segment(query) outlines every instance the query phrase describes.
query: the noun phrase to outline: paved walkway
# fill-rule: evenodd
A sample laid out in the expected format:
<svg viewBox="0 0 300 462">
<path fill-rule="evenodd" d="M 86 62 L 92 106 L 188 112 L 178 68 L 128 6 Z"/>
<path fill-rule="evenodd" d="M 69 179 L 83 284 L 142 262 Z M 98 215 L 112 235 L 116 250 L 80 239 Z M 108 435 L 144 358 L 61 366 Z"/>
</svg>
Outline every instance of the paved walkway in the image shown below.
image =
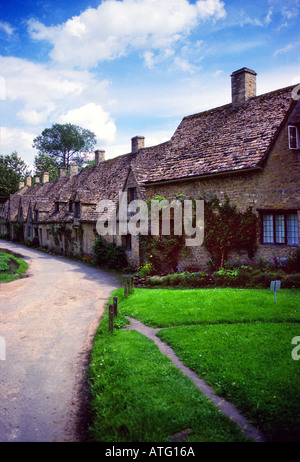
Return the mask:
<svg viewBox="0 0 300 462">
<path fill-rule="evenodd" d="M 0 248 L 16 252 L 22 255 L 29 265 L 29 277 L 0 285 L 0 338 L 5 339 L 6 359 L 0 361 L 0 442 L 58 442 L 70 441 L 79 442 L 87 438 L 84 432 L 87 404 L 87 388 L 85 371 L 87 366 L 94 335 L 104 311 L 104 307 L 113 289 L 119 287 L 119 283 L 114 275 L 62 257 L 54 256 L 9 242 L 0 240 Z"/>
<path fill-rule="evenodd" d="M 164 342 L 156 335 L 160 328 L 152 328 L 145 325 L 133 318 L 126 316 L 126 317 L 130 322 L 128 329 L 133 329 L 138 331 L 153 341 L 158 347 L 161 353 L 169 357 L 175 366 L 179 369 L 194 382 L 194 383 L 203 393 L 207 397 L 219 408 L 219 410 L 225 414 L 239 426 L 247 438 L 253 439 L 258 442 L 266 442 L 266 439 L 263 434 L 248 421 L 239 411 L 235 406 L 219 396 L 216 395 L 212 388 L 208 386 L 204 380 L 198 377 L 196 373 L 184 365 L 182 362 L 174 352 L 171 347 Z"/>
</svg>

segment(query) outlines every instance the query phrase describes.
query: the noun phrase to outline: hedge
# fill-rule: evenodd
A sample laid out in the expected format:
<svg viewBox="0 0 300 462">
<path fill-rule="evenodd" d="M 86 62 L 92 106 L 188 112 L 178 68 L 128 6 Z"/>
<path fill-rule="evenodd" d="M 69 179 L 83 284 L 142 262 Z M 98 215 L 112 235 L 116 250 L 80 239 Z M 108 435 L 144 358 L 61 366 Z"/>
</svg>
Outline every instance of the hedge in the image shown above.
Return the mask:
<svg viewBox="0 0 300 462">
<path fill-rule="evenodd" d="M 161 286 L 198 287 L 228 287 L 261 288 L 270 288 L 270 282 L 274 280 L 281 280 L 281 286 L 284 288 L 300 288 L 300 273 L 292 274 L 286 274 L 281 270 L 264 272 L 258 269 L 251 269 L 247 268 L 246 270 L 241 269 L 237 270 L 224 270 L 215 272 L 211 275 L 205 271 L 190 273 L 186 272 L 177 274 L 176 273 L 163 276 L 154 276 L 147 278 L 147 285 L 154 286 Z"/>
</svg>

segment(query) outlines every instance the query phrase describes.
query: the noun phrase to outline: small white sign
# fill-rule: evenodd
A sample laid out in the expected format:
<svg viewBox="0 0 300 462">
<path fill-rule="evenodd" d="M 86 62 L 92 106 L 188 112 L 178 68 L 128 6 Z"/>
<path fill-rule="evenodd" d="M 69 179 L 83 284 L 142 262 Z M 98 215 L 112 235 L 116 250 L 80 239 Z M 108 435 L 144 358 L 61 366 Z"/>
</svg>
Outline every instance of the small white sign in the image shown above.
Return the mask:
<svg viewBox="0 0 300 462">
<path fill-rule="evenodd" d="M 274 280 L 276 281 L 271 281 L 270 286 L 270 290 L 272 291 L 276 291 L 280 289 L 281 285 L 281 281 L 279 280 Z"/>
</svg>

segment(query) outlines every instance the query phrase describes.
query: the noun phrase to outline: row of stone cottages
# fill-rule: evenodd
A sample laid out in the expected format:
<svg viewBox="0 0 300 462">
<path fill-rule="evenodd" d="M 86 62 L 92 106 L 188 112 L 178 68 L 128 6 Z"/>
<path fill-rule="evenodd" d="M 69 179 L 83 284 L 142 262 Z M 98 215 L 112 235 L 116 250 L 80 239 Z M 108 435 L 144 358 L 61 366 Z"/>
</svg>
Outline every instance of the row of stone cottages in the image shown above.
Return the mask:
<svg viewBox="0 0 300 462">
<path fill-rule="evenodd" d="M 76 165 L 71 166 L 68 177 L 64 168 L 59 169 L 59 179 L 49 183 L 49 175 L 43 174 L 42 179 L 36 178 L 33 187 L 29 177 L 3 206 L 0 213 L 1 233 L 9 231 L 11 240 L 19 226 L 24 240 L 38 239 L 41 245 L 60 252 L 81 255 L 91 255 L 97 232 L 96 222 L 99 216 L 97 205 L 99 201 L 109 199 L 117 205 L 120 191 L 127 191 L 130 198 L 151 199 L 157 195 L 163 196 L 170 200 L 180 193 L 187 197 L 198 198 L 202 193 L 216 195 L 222 200 L 225 194 L 243 211 L 250 205 L 259 217 L 258 244 L 254 259 L 270 260 L 274 256 L 286 259 L 299 245 L 300 213 L 300 103 L 296 85 L 256 96 L 256 73 L 244 67 L 231 75 L 232 100 L 229 104 L 184 118 L 169 141 L 153 147 L 144 147 L 144 136 L 132 137 L 132 149 L 130 153 L 108 160 L 104 160 L 104 151 L 95 151 L 95 166 L 78 173 Z M 141 258 L 138 237 L 129 235 L 105 238 L 125 247 L 129 265 L 136 269 L 141 263 Z M 181 266 L 205 267 L 209 255 L 202 246 L 193 246 Z"/>
</svg>

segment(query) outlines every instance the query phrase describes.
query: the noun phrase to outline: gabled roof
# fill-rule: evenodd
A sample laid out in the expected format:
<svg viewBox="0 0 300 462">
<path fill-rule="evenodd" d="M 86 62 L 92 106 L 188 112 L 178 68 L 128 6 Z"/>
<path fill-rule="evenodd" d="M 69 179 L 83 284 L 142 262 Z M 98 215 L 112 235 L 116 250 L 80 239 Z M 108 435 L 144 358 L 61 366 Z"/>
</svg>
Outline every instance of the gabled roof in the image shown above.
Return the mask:
<svg viewBox="0 0 300 462">
<path fill-rule="evenodd" d="M 142 183 L 148 183 L 166 181 L 220 173 L 241 171 L 261 167 L 272 142 L 276 136 L 291 107 L 295 103 L 292 98 L 292 86 L 276 91 L 250 98 L 243 106 L 234 110 L 230 104 L 186 117 L 182 121 L 169 142 L 155 147 L 141 150 L 136 159 L 136 173 Z"/>
<path fill-rule="evenodd" d="M 110 200 L 117 204 L 119 191 L 123 191 L 130 171 L 132 171 L 143 197 L 148 184 L 170 181 L 176 181 L 218 174 L 240 172 L 261 168 L 268 156 L 269 150 L 296 103 L 292 98 L 292 91 L 295 86 L 286 88 L 250 98 L 244 105 L 235 110 L 230 104 L 189 116 L 184 117 L 171 139 L 167 142 L 156 146 L 141 149 L 135 153 L 129 153 L 100 163 L 96 166 L 87 168 L 71 178 L 64 177 L 55 181 L 23 188 L 12 195 L 6 208 L 10 210 L 12 220 L 16 220 L 20 201 L 22 197 L 22 206 L 28 204 L 32 199 L 32 205 L 37 204 L 40 211 L 44 212 L 38 219 L 44 222 L 73 222 L 73 215 L 69 213 L 69 201 L 77 198 L 83 206 L 81 210 L 80 221 L 95 222 L 99 216 L 96 207 L 100 200 Z M 60 203 L 59 211 L 55 211 L 55 201 Z"/>
</svg>

